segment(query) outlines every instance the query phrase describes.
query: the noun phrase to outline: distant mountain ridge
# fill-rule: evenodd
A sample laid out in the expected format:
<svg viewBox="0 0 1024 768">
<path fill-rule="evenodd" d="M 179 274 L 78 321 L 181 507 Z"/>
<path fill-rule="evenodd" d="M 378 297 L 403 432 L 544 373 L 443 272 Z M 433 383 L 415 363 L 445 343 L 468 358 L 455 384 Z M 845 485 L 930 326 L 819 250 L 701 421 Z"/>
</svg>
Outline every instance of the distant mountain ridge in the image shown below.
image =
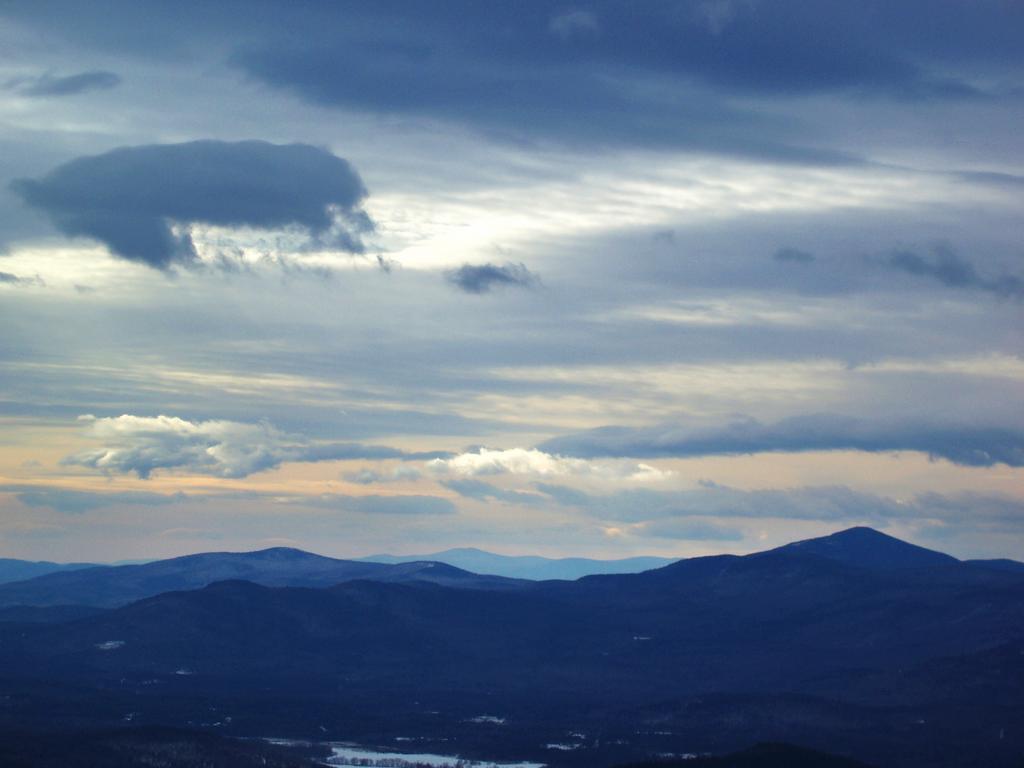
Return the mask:
<svg viewBox="0 0 1024 768">
<path fill-rule="evenodd" d="M 408 583 L 420 581 L 446 586 L 491 590 L 526 589 L 536 582 L 548 580 L 572 581 L 643 575 L 651 585 L 669 574 L 720 568 L 730 563 L 745 563 L 747 558 L 796 554 L 872 571 L 939 569 L 962 565 L 981 571 L 1024 575 L 1024 563 L 1006 559 L 960 561 L 950 555 L 920 547 L 866 527 L 856 527 L 818 538 L 800 541 L 744 557 L 723 555 L 674 560 L 653 557 L 601 560 L 582 558 L 553 559 L 536 556 L 505 556 L 470 548 L 449 550 L 425 556 L 377 556 L 355 560 L 337 559 L 282 546 L 251 552 L 210 552 L 148 562 L 116 565 L 33 563 L 26 561 L 0 561 L 44 568 L 41 575 L 0 584 L 0 609 L 17 606 L 48 608 L 72 606 L 110 608 L 171 591 L 198 589 L 219 581 L 244 580 L 270 587 L 323 587 L 354 580 Z"/>
<path fill-rule="evenodd" d="M 54 572 L 73 570 L 92 567 L 96 564 L 90 563 L 69 563 L 65 564 L 47 561 L 32 561 L 8 558 L 0 558 L 0 584 L 28 579 Z"/>
<path fill-rule="evenodd" d="M 244 580 L 265 586 L 323 587 L 358 579 L 392 582 L 422 581 L 454 587 L 493 589 L 515 588 L 516 581 L 493 576 L 479 576 L 443 563 L 416 562 L 391 565 L 335 559 L 290 548 L 279 547 L 252 552 L 235 553 L 225 552 L 204 553 L 134 565 L 100 566 L 48 573 L 31 579 L 0 585 L 0 606 L 33 606 L 44 607 L 65 605 L 115 607 L 167 592 L 202 588 L 219 581 Z"/>
<path fill-rule="evenodd" d="M 432 561 L 441 562 L 476 573 L 535 580 L 563 579 L 574 580 L 587 575 L 636 573 L 668 565 L 679 558 L 644 556 L 607 560 L 577 557 L 553 558 L 531 555 L 508 556 L 474 548 L 455 548 L 429 554 L 400 556 L 385 554 L 358 558 L 362 561 L 394 564 L 421 561 Z"/>
</svg>

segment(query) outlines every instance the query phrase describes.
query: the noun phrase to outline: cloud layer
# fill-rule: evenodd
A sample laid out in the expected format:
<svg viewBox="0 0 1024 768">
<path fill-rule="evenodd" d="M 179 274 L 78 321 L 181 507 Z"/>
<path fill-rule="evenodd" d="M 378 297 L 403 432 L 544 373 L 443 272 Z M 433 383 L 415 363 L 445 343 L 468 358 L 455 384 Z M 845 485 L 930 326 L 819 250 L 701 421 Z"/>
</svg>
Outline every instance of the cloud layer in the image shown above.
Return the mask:
<svg viewBox="0 0 1024 768">
<path fill-rule="evenodd" d="M 97 239 L 119 257 L 164 270 L 175 264 L 191 264 L 198 256 L 188 231 L 175 230 L 175 225 L 203 224 L 266 229 L 296 228 L 325 247 L 352 252 L 363 251 L 361 237 L 373 224 L 360 207 L 367 194 L 363 181 L 349 163 L 325 150 L 305 144 L 277 145 L 261 141 L 227 142 L 206 140 L 177 144 L 124 147 L 99 155 L 79 158 L 58 167 L 40 179 L 19 179 L 11 187 L 27 204 L 46 213 L 63 234 Z"/>
<path fill-rule="evenodd" d="M 651 525 L 656 521 L 679 521 L 688 518 L 733 518 L 797 520 L 842 523 L 861 523 L 882 527 L 897 523 L 930 521 L 964 527 L 991 525 L 1013 526 L 1024 523 L 1024 502 L 1011 497 L 992 494 L 963 493 L 950 495 L 934 493 L 919 494 L 908 500 L 901 500 L 840 486 L 813 486 L 782 489 L 744 490 L 705 481 L 698 488 L 679 490 L 630 489 L 607 494 L 594 494 L 561 485 L 536 483 L 537 490 L 560 505 L 578 508 L 599 519 L 617 522 Z"/>
<path fill-rule="evenodd" d="M 672 424 L 648 428 L 606 427 L 550 440 L 539 445 L 540 450 L 580 457 L 630 457 L 641 458 L 752 454 L 764 452 L 852 451 L 881 452 L 915 451 L 965 466 L 990 466 L 1001 463 L 1013 467 L 1024 467 L 1024 430 L 1010 426 L 949 425 L 911 422 L 881 422 L 829 414 L 789 417 L 770 425 L 751 419 L 736 421 L 720 428 L 692 429 Z"/>
<path fill-rule="evenodd" d="M 80 466 L 112 473 L 134 473 L 146 479 L 156 470 L 179 470 L 198 474 L 237 478 L 277 467 L 284 462 L 312 462 L 354 459 L 427 459 L 439 454 L 409 454 L 390 447 L 335 442 L 315 443 L 301 436 L 283 433 L 266 422 L 250 423 L 216 420 L 194 422 L 171 416 L 150 417 L 123 415 L 118 417 L 98 418 L 86 415 L 79 419 L 88 427 L 89 436 L 102 444 L 99 448 L 75 453 L 62 460 L 65 465 Z"/>
<path fill-rule="evenodd" d="M 258 34 L 236 49 L 232 62 L 253 78 L 322 106 L 457 121 L 499 136 L 537 136 L 561 141 L 696 147 L 707 150 L 805 160 L 816 156 L 811 136 L 795 136 L 804 146 L 792 146 L 797 127 L 763 119 L 755 110 L 730 109 L 721 95 L 770 98 L 847 93 L 899 102 L 983 100 L 989 94 L 970 78 L 950 74 L 952 60 L 982 68 L 992 60 L 1019 59 L 1006 29 L 1021 21 L 1019 11 L 991 1 L 964 6 L 913 1 L 896 7 L 877 1 L 852 7 L 838 0 L 808 4 L 797 1 L 645 4 L 600 0 L 581 8 L 491 3 L 486 10 L 470 2 L 447 3 L 442 13 L 408 2 L 379 6 L 356 4 L 346 9 L 364 24 L 333 25 L 329 9 L 313 14 L 301 42 Z M 927 30 L 918 20 L 929 17 Z"/>
<path fill-rule="evenodd" d="M 24 488 L 0 499 L 2 555 L 79 559 L 176 554 L 204 544 L 160 538 L 159 530 L 213 529 L 233 549 L 283 537 L 343 554 L 465 546 L 613 557 L 647 546 L 664 554 L 705 553 L 743 533 L 742 550 L 861 521 L 913 536 L 963 517 L 996 520 L 995 494 L 1021 495 L 1024 460 L 1021 231 L 1024 142 L 1024 5 L 1003 0 L 710 0 L 553 2 L 376 0 L 304 3 L 301 13 L 284 0 L 155 3 L 103 0 L 104 12 L 80 0 L 10 0 L 0 3 L 0 41 L 18 53 L 0 77 L 0 230 L 0 476 Z M 1024 525 L 1015 532 L 956 534 L 952 551 L 961 556 L 1021 551 Z M 4 530 L 41 524 L 64 531 L 44 546 L 9 544 Z M 805 483 L 830 489 L 761 492 L 691 486 L 703 476 L 751 489 Z M 149 499 L 114 494 L 182 489 L 188 500 Z M 369 504 L 423 514 L 409 519 L 358 513 Z M 225 485 L 265 496 L 197 498 Z M 354 501 L 376 493 L 403 501 Z"/>
<path fill-rule="evenodd" d="M 15 485 L 0 485 L 0 492 L 14 493 L 18 501 L 31 508 L 48 508 L 62 513 L 75 514 L 83 513 L 116 505 L 151 507 L 168 505 L 185 501 L 189 498 L 183 493 L 164 494 L 141 491 L 120 491 L 99 493 L 52 486 Z"/>
</svg>

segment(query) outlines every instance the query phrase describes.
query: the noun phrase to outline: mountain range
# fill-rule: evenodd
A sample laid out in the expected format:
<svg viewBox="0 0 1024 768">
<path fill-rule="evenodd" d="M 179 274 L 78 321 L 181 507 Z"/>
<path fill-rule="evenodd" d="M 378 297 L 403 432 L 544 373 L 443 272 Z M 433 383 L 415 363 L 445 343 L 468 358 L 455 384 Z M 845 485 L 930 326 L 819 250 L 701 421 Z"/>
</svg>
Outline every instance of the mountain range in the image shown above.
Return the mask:
<svg viewBox="0 0 1024 768">
<path fill-rule="evenodd" d="M 606 766 L 669 753 L 723 753 L 764 741 L 787 741 L 884 766 L 1009 766 L 1024 753 L 1024 576 L 1013 566 L 961 561 L 863 527 L 759 553 L 691 558 L 637 574 L 592 575 L 573 581 L 531 581 L 479 576 L 436 563 L 395 564 L 349 563 L 291 550 L 209 554 L 147 564 L 55 573 L 0 587 L 3 603 L 21 600 L 43 611 L 88 598 L 89 612 L 44 622 L 16 616 L 0 624 L 0 724 L 30 727 L 108 726 L 121 722 L 214 728 L 220 733 L 414 744 L 489 756 L 528 758 L 554 766 Z"/>
<path fill-rule="evenodd" d="M 502 555 L 475 548 L 457 548 L 429 554 L 397 556 L 385 554 L 356 558 L 347 562 L 364 562 L 386 564 L 398 564 L 438 562 L 477 574 L 501 576 L 509 578 L 538 580 L 561 579 L 573 580 L 587 575 L 606 573 L 635 573 L 663 566 L 673 562 L 672 558 L 645 556 L 608 560 L 575 557 L 569 558 L 549 558 L 531 555 L 515 556 Z M 153 561 L 139 561 L 110 564 L 92 563 L 61 563 L 0 558 L 0 584 L 24 580 L 55 572 L 100 567 L 146 564 Z"/>
<path fill-rule="evenodd" d="M 114 607 L 169 591 L 197 589 L 218 581 L 238 579 L 268 586 L 322 587 L 353 580 L 366 580 L 390 582 L 425 582 L 465 588 L 498 589 L 515 587 L 515 581 L 492 576 L 474 574 L 439 562 L 412 562 L 393 565 L 334 559 L 294 549 L 278 547 L 259 551 L 238 553 L 228 552 L 204 553 L 140 564 L 95 566 L 56 571 L 29 579 L 0 585 L 0 607 L 19 606 L 43 607 L 67 605 Z"/>
<path fill-rule="evenodd" d="M 7 558 L 0 558 L 0 584 L 28 579 L 54 572 L 91 567 L 94 564 L 86 563 L 76 563 L 64 564 L 47 561 L 30 561 Z"/>
<path fill-rule="evenodd" d="M 607 560 L 575 557 L 565 558 L 552 558 L 530 555 L 511 556 L 497 554 L 475 548 L 457 548 L 429 554 L 398 556 L 385 554 L 359 558 L 364 561 L 384 563 L 403 563 L 429 561 L 441 562 L 476 573 L 532 580 L 573 580 L 589 575 L 635 573 L 664 566 L 674 562 L 673 558 L 646 556 Z"/>
</svg>

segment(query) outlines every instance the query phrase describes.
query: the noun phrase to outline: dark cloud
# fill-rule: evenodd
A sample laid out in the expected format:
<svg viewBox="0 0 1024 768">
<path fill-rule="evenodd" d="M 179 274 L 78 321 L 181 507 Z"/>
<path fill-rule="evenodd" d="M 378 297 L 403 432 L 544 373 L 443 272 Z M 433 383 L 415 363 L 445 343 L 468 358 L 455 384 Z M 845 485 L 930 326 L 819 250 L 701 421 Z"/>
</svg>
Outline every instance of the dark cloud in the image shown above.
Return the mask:
<svg viewBox="0 0 1024 768">
<path fill-rule="evenodd" d="M 816 257 L 809 252 L 794 248 L 787 247 L 777 250 L 773 255 L 773 259 L 780 262 L 786 262 L 802 264 L 807 264 L 815 261 Z"/>
<path fill-rule="evenodd" d="M 21 286 L 30 285 L 45 285 L 45 283 L 38 275 L 28 278 L 19 276 L 12 273 L 4 272 L 0 271 L 0 284 L 15 285 Z"/>
<path fill-rule="evenodd" d="M 79 158 L 60 166 L 40 179 L 23 179 L 12 182 L 12 189 L 28 204 L 45 212 L 65 235 L 90 237 L 105 243 L 116 256 L 164 270 L 175 264 L 191 264 L 197 257 L 190 235 L 171 226 L 198 223 L 231 227 L 247 226 L 265 229 L 297 228 L 315 244 L 352 252 L 362 252 L 361 235 L 373 227 L 360 205 L 368 194 L 358 174 L 347 162 L 324 149 L 302 144 L 276 145 L 260 141 L 237 142 L 197 141 L 182 144 L 123 147 L 100 155 Z"/>
<path fill-rule="evenodd" d="M 112 492 L 96 492 L 75 490 L 57 487 L 22 485 L 0 486 L 0 492 L 12 492 L 20 503 L 33 508 L 48 508 L 59 512 L 76 514 L 107 507 L 127 505 L 132 506 L 160 506 L 187 501 L 189 497 L 182 493 L 164 494 L 138 491 Z"/>
<path fill-rule="evenodd" d="M 522 264 L 509 262 L 501 266 L 489 263 L 478 265 L 465 264 L 457 269 L 446 272 L 446 279 L 461 290 L 469 293 L 480 294 L 489 292 L 496 287 L 510 287 L 532 288 L 539 283 L 539 278 Z"/>
<path fill-rule="evenodd" d="M 1022 59 L 1017 31 L 1024 22 L 1021 4 L 995 0 L 968 3 L 925 0 L 846 2 L 842 0 L 750 2 L 732 0 L 637 3 L 626 0 L 593 0 L 579 7 L 553 2 L 520 3 L 450 0 L 441 9 L 412 0 L 354 0 L 344 3 L 310 3 L 297 15 L 287 3 L 262 3 L 258 14 L 243 0 L 208 3 L 185 0 L 168 8 L 141 7 L 129 0 L 108 0 L 101 15 L 72 0 L 10 0 L 1 12 L 16 21 L 105 51 L 148 57 L 192 56 L 203 48 L 230 49 L 230 62 L 254 80 L 287 91 L 315 104 L 378 114 L 459 122 L 503 139 L 683 147 L 804 162 L 841 162 L 850 157 L 822 149 L 823 134 L 793 120 L 773 117 L 752 101 L 835 93 L 898 103 L 987 98 L 977 83 L 1008 83 L 1003 92 L 1012 92 Z"/>
<path fill-rule="evenodd" d="M 1024 430 L 1010 426 L 946 425 L 872 421 L 830 414 L 790 417 L 770 425 L 747 419 L 712 429 L 690 429 L 674 424 L 648 428 L 606 427 L 546 441 L 537 447 L 547 452 L 576 457 L 620 457 L 643 458 L 751 454 L 765 452 L 799 452 L 849 450 L 873 452 L 917 451 L 964 466 L 992 466 L 1000 463 L 1015 467 L 1024 466 Z"/>
<path fill-rule="evenodd" d="M 984 171 L 959 171 L 952 174 L 956 178 L 966 181 L 992 185 L 1014 189 L 1024 186 L 1024 176 L 1004 172 Z"/>
<path fill-rule="evenodd" d="M 709 18 L 707 2 L 633 4 L 622 0 L 599 0 L 577 10 L 550 4 L 448 2 L 443 13 L 412 2 L 346 5 L 346 14 L 359 23 L 333 24 L 330 11 L 322 8 L 317 29 L 309 29 L 300 46 L 272 35 L 256 36 L 238 50 L 233 62 L 257 80 L 291 91 L 316 104 L 387 113 L 414 114 L 472 124 L 494 135 L 538 135 L 553 139 L 699 147 L 712 151 L 814 160 L 814 136 L 797 136 L 750 111 L 729 108 L 708 93 L 768 97 L 843 92 L 901 101 L 978 99 L 985 95 L 968 80 L 949 77 L 953 62 L 982 62 L 989 67 L 1021 59 L 1005 26 L 1022 22 L 1020 11 L 988 1 L 966 13 L 948 4 L 905 3 L 897 9 L 881 1 L 851 6 L 838 0 L 813 3 L 785 0 L 770 3 L 721 2 L 728 12 Z M 908 7 L 929 18 L 926 28 Z M 993 44 L 987 49 L 979 43 L 987 35 Z"/>
<path fill-rule="evenodd" d="M 48 73 L 34 78 L 17 78 L 6 83 L 7 88 L 25 96 L 35 97 L 64 96 L 74 95 L 89 91 L 111 89 L 120 84 L 121 78 L 114 73 L 106 71 L 90 71 L 66 76 L 55 76 Z"/>
<path fill-rule="evenodd" d="M 930 259 L 912 251 L 902 250 L 892 254 L 887 263 L 892 268 L 912 275 L 933 279 L 950 288 L 983 290 L 1005 298 L 1024 299 L 1024 278 L 1009 274 L 1003 274 L 997 277 L 985 277 L 979 274 L 973 264 L 960 256 L 948 246 L 936 246 Z"/>
<path fill-rule="evenodd" d="M 263 48 L 298 37 L 314 48 L 333 42 L 370 45 L 388 43 L 380 52 L 412 64 L 450 53 L 492 62 L 491 69 L 502 65 L 558 65 L 578 58 L 604 70 L 632 68 L 664 74 L 686 74 L 738 88 L 805 92 L 857 87 L 897 94 L 931 88 L 942 93 L 952 85 L 948 75 L 951 65 L 1010 65 L 1022 61 L 1018 33 L 1024 14 L 1018 4 L 997 0 L 958 2 L 864 0 L 852 5 L 842 0 L 774 0 L 770 3 L 746 0 L 682 0 L 670 3 L 634 3 L 627 0 L 593 0 L 578 4 L 551 1 L 527 3 L 450 0 L 440 9 L 412 0 L 351 0 L 343 5 L 311 2 L 299 15 L 286 3 L 263 3 L 255 15 L 248 0 L 226 0 L 215 4 L 186 0 L 167 7 L 142 7 L 130 0 L 106 0 L 102 15 L 74 0 L 7 0 L 3 13 L 23 24 L 46 26 L 80 42 L 105 49 L 140 53 L 167 52 L 231 35 Z"/>
<path fill-rule="evenodd" d="M 468 125 L 494 139 L 516 142 L 539 139 L 573 146 L 634 144 L 649 147 L 681 147 L 785 162 L 836 165 L 861 162 L 853 155 L 816 146 L 816 137 L 804 131 L 794 121 L 771 118 L 754 110 L 734 107 L 710 92 L 698 92 L 689 81 L 677 84 L 686 98 L 645 98 L 647 73 L 634 73 L 637 82 L 621 82 L 603 76 L 584 61 L 570 63 L 535 60 L 529 63 L 497 60 L 484 51 L 455 51 L 444 41 L 436 43 L 341 41 L 317 47 L 290 48 L 288 44 L 243 49 L 233 61 L 255 79 L 296 93 L 314 104 L 390 114 L 410 114 Z"/>
</svg>

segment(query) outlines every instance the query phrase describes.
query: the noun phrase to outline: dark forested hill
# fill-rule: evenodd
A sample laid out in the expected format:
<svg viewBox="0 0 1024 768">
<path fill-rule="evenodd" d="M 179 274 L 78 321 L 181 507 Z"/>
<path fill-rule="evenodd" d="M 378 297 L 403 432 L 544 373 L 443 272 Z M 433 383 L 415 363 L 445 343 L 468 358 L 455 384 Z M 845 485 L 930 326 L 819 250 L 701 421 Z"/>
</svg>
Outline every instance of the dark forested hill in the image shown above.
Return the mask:
<svg viewBox="0 0 1024 768">
<path fill-rule="evenodd" d="M 855 533 L 752 555 L 694 558 L 641 574 L 591 576 L 574 582 L 498 583 L 490 590 L 463 572 L 437 565 L 423 570 L 478 588 L 461 589 L 412 576 L 407 582 L 352 580 L 326 587 L 277 587 L 236 579 L 156 595 L 100 614 L 46 624 L 0 623 L 0 681 L 11 687 L 3 717 L 28 722 L 123 717 L 125 708 L 163 723 L 186 725 L 196 720 L 196 701 L 232 714 L 227 729 L 245 735 L 436 738 L 515 746 L 552 765 L 595 767 L 650 753 L 735 750 L 757 741 L 788 741 L 891 766 L 998 766 L 1024 750 L 1024 699 L 1013 694 L 1024 669 L 1024 577 L 1012 570 L 986 568 L 893 545 L 892 539 Z M 288 550 L 259 555 L 314 564 L 307 578 L 315 584 L 340 573 Z M 265 580 L 296 577 L 284 567 L 263 570 Z"/>
<path fill-rule="evenodd" d="M 322 764 L 314 750 L 268 744 L 264 742 L 223 738 L 214 734 L 193 730 L 150 727 L 146 728 L 124 728 L 95 731 L 70 730 L 62 733 L 25 731 L 0 732 L 0 764 L 7 768 L 183 768 L 314 768 Z"/>
<path fill-rule="evenodd" d="M 656 761 L 634 764 L 621 768 L 869 768 L 866 764 L 855 760 L 784 744 L 760 744 L 733 754 L 718 756 L 693 756 L 683 760 L 664 759 Z"/>
</svg>

